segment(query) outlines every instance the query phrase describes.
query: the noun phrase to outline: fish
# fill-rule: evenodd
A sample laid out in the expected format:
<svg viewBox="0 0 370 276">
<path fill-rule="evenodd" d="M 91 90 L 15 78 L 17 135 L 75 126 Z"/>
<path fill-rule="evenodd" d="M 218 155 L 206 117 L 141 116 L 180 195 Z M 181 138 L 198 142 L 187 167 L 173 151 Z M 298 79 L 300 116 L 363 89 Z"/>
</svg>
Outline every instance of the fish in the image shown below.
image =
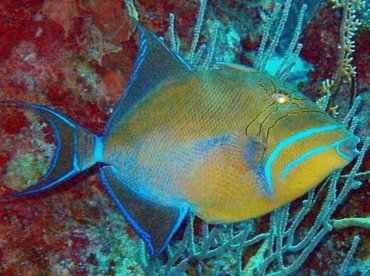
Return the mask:
<svg viewBox="0 0 370 276">
<path fill-rule="evenodd" d="M 201 219 L 211 224 L 240 222 L 266 214 L 303 195 L 324 180 L 332 172 L 345 166 L 359 154 L 356 147 L 360 139 L 322 110 L 312 101 L 290 84 L 268 74 L 237 63 L 218 63 L 214 69 L 195 70 L 177 53 L 171 50 L 155 34 L 136 22 L 140 43 L 136 61 L 129 82 L 113 112 L 108 119 L 103 135 L 97 135 L 47 106 L 22 102 L 1 102 L 5 104 L 31 110 L 45 118 L 52 128 L 56 139 L 56 149 L 49 169 L 38 182 L 26 189 L 15 192 L 7 197 L 20 197 L 44 191 L 62 183 L 94 165 L 100 163 L 99 173 L 101 181 L 121 213 L 145 242 L 152 257 L 157 257 L 162 253 L 189 212 L 193 212 Z"/>
</svg>

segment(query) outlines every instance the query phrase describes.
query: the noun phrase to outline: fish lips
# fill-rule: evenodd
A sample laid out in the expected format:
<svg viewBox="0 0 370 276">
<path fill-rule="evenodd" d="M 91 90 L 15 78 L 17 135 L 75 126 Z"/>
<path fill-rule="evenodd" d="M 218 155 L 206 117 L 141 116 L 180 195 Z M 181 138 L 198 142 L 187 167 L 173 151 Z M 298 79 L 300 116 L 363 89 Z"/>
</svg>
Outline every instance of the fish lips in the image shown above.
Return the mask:
<svg viewBox="0 0 370 276">
<path fill-rule="evenodd" d="M 357 146 L 360 141 L 360 138 L 354 135 L 349 137 L 348 137 L 340 141 L 341 142 L 337 145 L 336 150 L 338 154 L 349 161 L 352 161 L 359 153 Z"/>
</svg>

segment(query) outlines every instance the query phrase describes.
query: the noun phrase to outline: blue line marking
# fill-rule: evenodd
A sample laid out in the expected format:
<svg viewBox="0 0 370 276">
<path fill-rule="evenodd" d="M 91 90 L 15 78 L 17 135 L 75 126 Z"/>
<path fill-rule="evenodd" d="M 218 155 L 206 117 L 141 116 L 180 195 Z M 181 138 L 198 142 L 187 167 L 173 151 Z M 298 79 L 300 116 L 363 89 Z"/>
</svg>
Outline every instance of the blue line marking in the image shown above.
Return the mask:
<svg viewBox="0 0 370 276">
<path fill-rule="evenodd" d="M 105 127 L 103 136 L 106 136 L 109 129 L 111 129 L 113 121 L 112 119 L 116 117 L 118 111 L 121 110 L 122 105 L 130 91 L 132 86 L 137 78 L 138 73 L 141 68 L 147 54 L 148 45 L 145 27 L 138 23 L 136 25 L 139 31 L 140 35 L 140 43 L 137 57 L 135 63 L 133 71 L 132 71 L 130 79 L 127 86 L 124 90 L 123 95 L 116 106 L 112 114 L 111 114 Z M 159 43 L 160 43 L 163 48 L 165 48 L 170 55 L 185 67 L 184 69 L 191 71 L 192 69 L 189 64 L 177 53 L 173 51 L 162 41 L 154 34 L 148 31 L 150 36 Z M 123 113 L 127 116 L 131 110 L 128 110 Z M 138 96 L 142 98 L 142 95 Z M 137 97 L 134 98 L 137 100 Z"/>
<path fill-rule="evenodd" d="M 94 135 L 94 150 L 93 157 L 94 163 L 97 162 L 103 162 L 104 160 L 104 143 L 102 137 L 101 137 Z"/>
<path fill-rule="evenodd" d="M 74 150 L 73 157 L 73 168 L 77 170 L 82 170 L 79 168 L 78 161 L 78 137 L 77 136 L 78 132 L 78 128 L 74 129 L 73 136 Z"/>
<path fill-rule="evenodd" d="M 347 161 L 352 161 L 354 157 L 349 156 L 342 152 L 339 147 L 340 147 L 340 145 L 339 143 L 336 147 L 336 150 L 339 155 L 345 159 L 349 160 Z M 357 144 L 360 140 L 357 136 L 352 136 L 354 137 L 349 137 L 346 139 L 355 138 L 356 138 L 356 146 Z M 357 154 L 360 152 L 356 149 L 354 149 Z"/>
<path fill-rule="evenodd" d="M 72 127 L 72 128 L 76 128 L 76 124 L 74 123 L 70 120 L 64 117 L 52 110 L 46 107 L 40 105 L 34 104 L 23 103 L 19 103 L 19 105 L 23 106 L 28 107 L 35 110 L 40 111 L 40 113 L 44 113 L 42 111 L 53 114 L 55 116 L 65 123 Z"/>
<path fill-rule="evenodd" d="M 342 142 L 351 138 L 352 137 L 348 137 L 341 140 L 331 144 L 325 146 L 319 147 L 307 152 L 288 164 L 287 165 L 282 172 L 280 178 L 282 182 L 290 170 L 294 169 L 293 168 L 301 163 L 307 159 L 321 152 L 329 149 L 335 146 L 338 153 L 339 154 L 346 159 L 350 161 L 353 159 L 348 156 L 343 154 L 341 154 L 338 150 L 338 148 Z"/>
<path fill-rule="evenodd" d="M 166 247 L 170 241 L 175 232 L 177 231 L 181 224 L 188 212 L 189 208 L 185 207 L 181 207 L 183 208 L 179 208 L 180 214 L 176 223 L 174 227 L 168 236 L 163 245 L 159 251 L 158 253 L 161 253 Z"/>
<path fill-rule="evenodd" d="M 80 171 L 74 170 L 73 170 L 68 173 L 54 181 L 49 183 L 48 184 L 35 189 L 31 187 L 39 185 L 38 183 L 41 183 L 42 179 L 28 189 L 23 191 L 17 192 L 11 195 L 13 197 L 18 197 L 32 194 L 40 192 L 47 190 L 64 181 L 67 180 L 79 172 Z"/>
<path fill-rule="evenodd" d="M 265 168 L 265 172 L 267 183 L 267 188 L 270 194 L 273 194 L 273 185 L 271 169 L 274 162 L 277 158 L 282 150 L 286 147 L 293 144 L 298 141 L 313 135 L 318 134 L 324 132 L 331 131 L 340 128 L 342 128 L 342 126 L 336 125 L 329 125 L 324 127 L 316 128 L 312 128 L 298 133 L 289 137 L 278 144 L 273 151 L 266 162 Z"/>
<path fill-rule="evenodd" d="M 57 127 L 51 119 L 46 118 L 54 132 L 56 140 L 56 149 L 49 168 L 43 177 L 33 185 L 31 186 L 36 186 L 40 183 L 51 174 L 51 173 L 55 168 L 57 162 L 59 158 L 61 150 L 61 137 L 59 131 Z"/>
<path fill-rule="evenodd" d="M 110 116 L 108 121 L 104 129 L 104 133 L 103 136 L 106 136 L 107 132 L 111 127 L 112 123 L 112 119 L 116 117 L 116 113 L 120 110 L 122 105 L 128 94 L 131 88 L 137 77 L 137 74 L 141 66 L 144 61 L 147 51 L 147 41 L 143 31 L 139 25 L 140 37 L 140 42 L 139 51 L 138 49 L 139 54 L 136 59 L 133 71 L 132 70 L 131 76 L 129 82 L 124 90 L 123 95 L 116 106 L 114 111 Z"/>
<path fill-rule="evenodd" d="M 216 136 L 205 138 L 196 139 L 193 143 L 193 147 L 196 148 L 198 154 L 206 154 L 215 147 L 218 146 L 226 145 L 230 140 L 231 139 L 231 135 L 227 134 L 226 135 Z"/>
<path fill-rule="evenodd" d="M 41 109 L 47 112 L 51 113 L 57 117 L 62 121 L 70 126 L 70 127 L 75 128 L 76 128 L 76 124 L 57 113 L 49 109 L 45 108 L 41 106 L 40 107 Z"/>
</svg>

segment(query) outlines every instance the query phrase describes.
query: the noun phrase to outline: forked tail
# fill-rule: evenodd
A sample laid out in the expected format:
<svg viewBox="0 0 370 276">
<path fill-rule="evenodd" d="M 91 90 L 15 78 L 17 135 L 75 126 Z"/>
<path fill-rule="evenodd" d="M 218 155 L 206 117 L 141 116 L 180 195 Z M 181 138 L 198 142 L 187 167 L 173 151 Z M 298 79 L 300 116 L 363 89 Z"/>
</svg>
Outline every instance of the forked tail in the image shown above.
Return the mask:
<svg viewBox="0 0 370 276">
<path fill-rule="evenodd" d="M 1 101 L 0 105 L 9 107 L 13 106 L 32 110 L 47 120 L 54 132 L 56 143 L 56 149 L 50 167 L 42 178 L 32 186 L 24 190 L 16 192 L 6 197 L 18 197 L 46 190 L 53 187 L 62 182 L 71 178 L 80 172 L 90 167 L 96 163 L 102 161 L 103 157 L 103 145 L 102 138 L 81 127 L 71 120 L 44 106 L 20 102 L 6 101 Z"/>
</svg>

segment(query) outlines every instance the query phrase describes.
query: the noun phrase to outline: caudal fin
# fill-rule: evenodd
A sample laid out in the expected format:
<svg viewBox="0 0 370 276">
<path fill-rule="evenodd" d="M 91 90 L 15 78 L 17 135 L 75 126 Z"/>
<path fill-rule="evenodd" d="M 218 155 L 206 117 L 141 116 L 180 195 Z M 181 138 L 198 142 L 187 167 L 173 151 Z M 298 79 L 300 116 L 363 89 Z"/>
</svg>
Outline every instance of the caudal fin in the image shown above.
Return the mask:
<svg viewBox="0 0 370 276">
<path fill-rule="evenodd" d="M 18 197 L 43 191 L 51 188 L 71 178 L 83 170 L 91 166 L 97 162 L 102 161 L 103 151 L 102 139 L 91 132 L 79 126 L 73 121 L 44 106 L 22 102 L 2 101 L 0 104 L 2 106 L 11 106 L 28 109 L 32 110 L 47 120 L 54 132 L 56 143 L 56 149 L 50 167 L 44 176 L 36 183 L 25 190 L 16 192 L 6 197 Z"/>
</svg>

